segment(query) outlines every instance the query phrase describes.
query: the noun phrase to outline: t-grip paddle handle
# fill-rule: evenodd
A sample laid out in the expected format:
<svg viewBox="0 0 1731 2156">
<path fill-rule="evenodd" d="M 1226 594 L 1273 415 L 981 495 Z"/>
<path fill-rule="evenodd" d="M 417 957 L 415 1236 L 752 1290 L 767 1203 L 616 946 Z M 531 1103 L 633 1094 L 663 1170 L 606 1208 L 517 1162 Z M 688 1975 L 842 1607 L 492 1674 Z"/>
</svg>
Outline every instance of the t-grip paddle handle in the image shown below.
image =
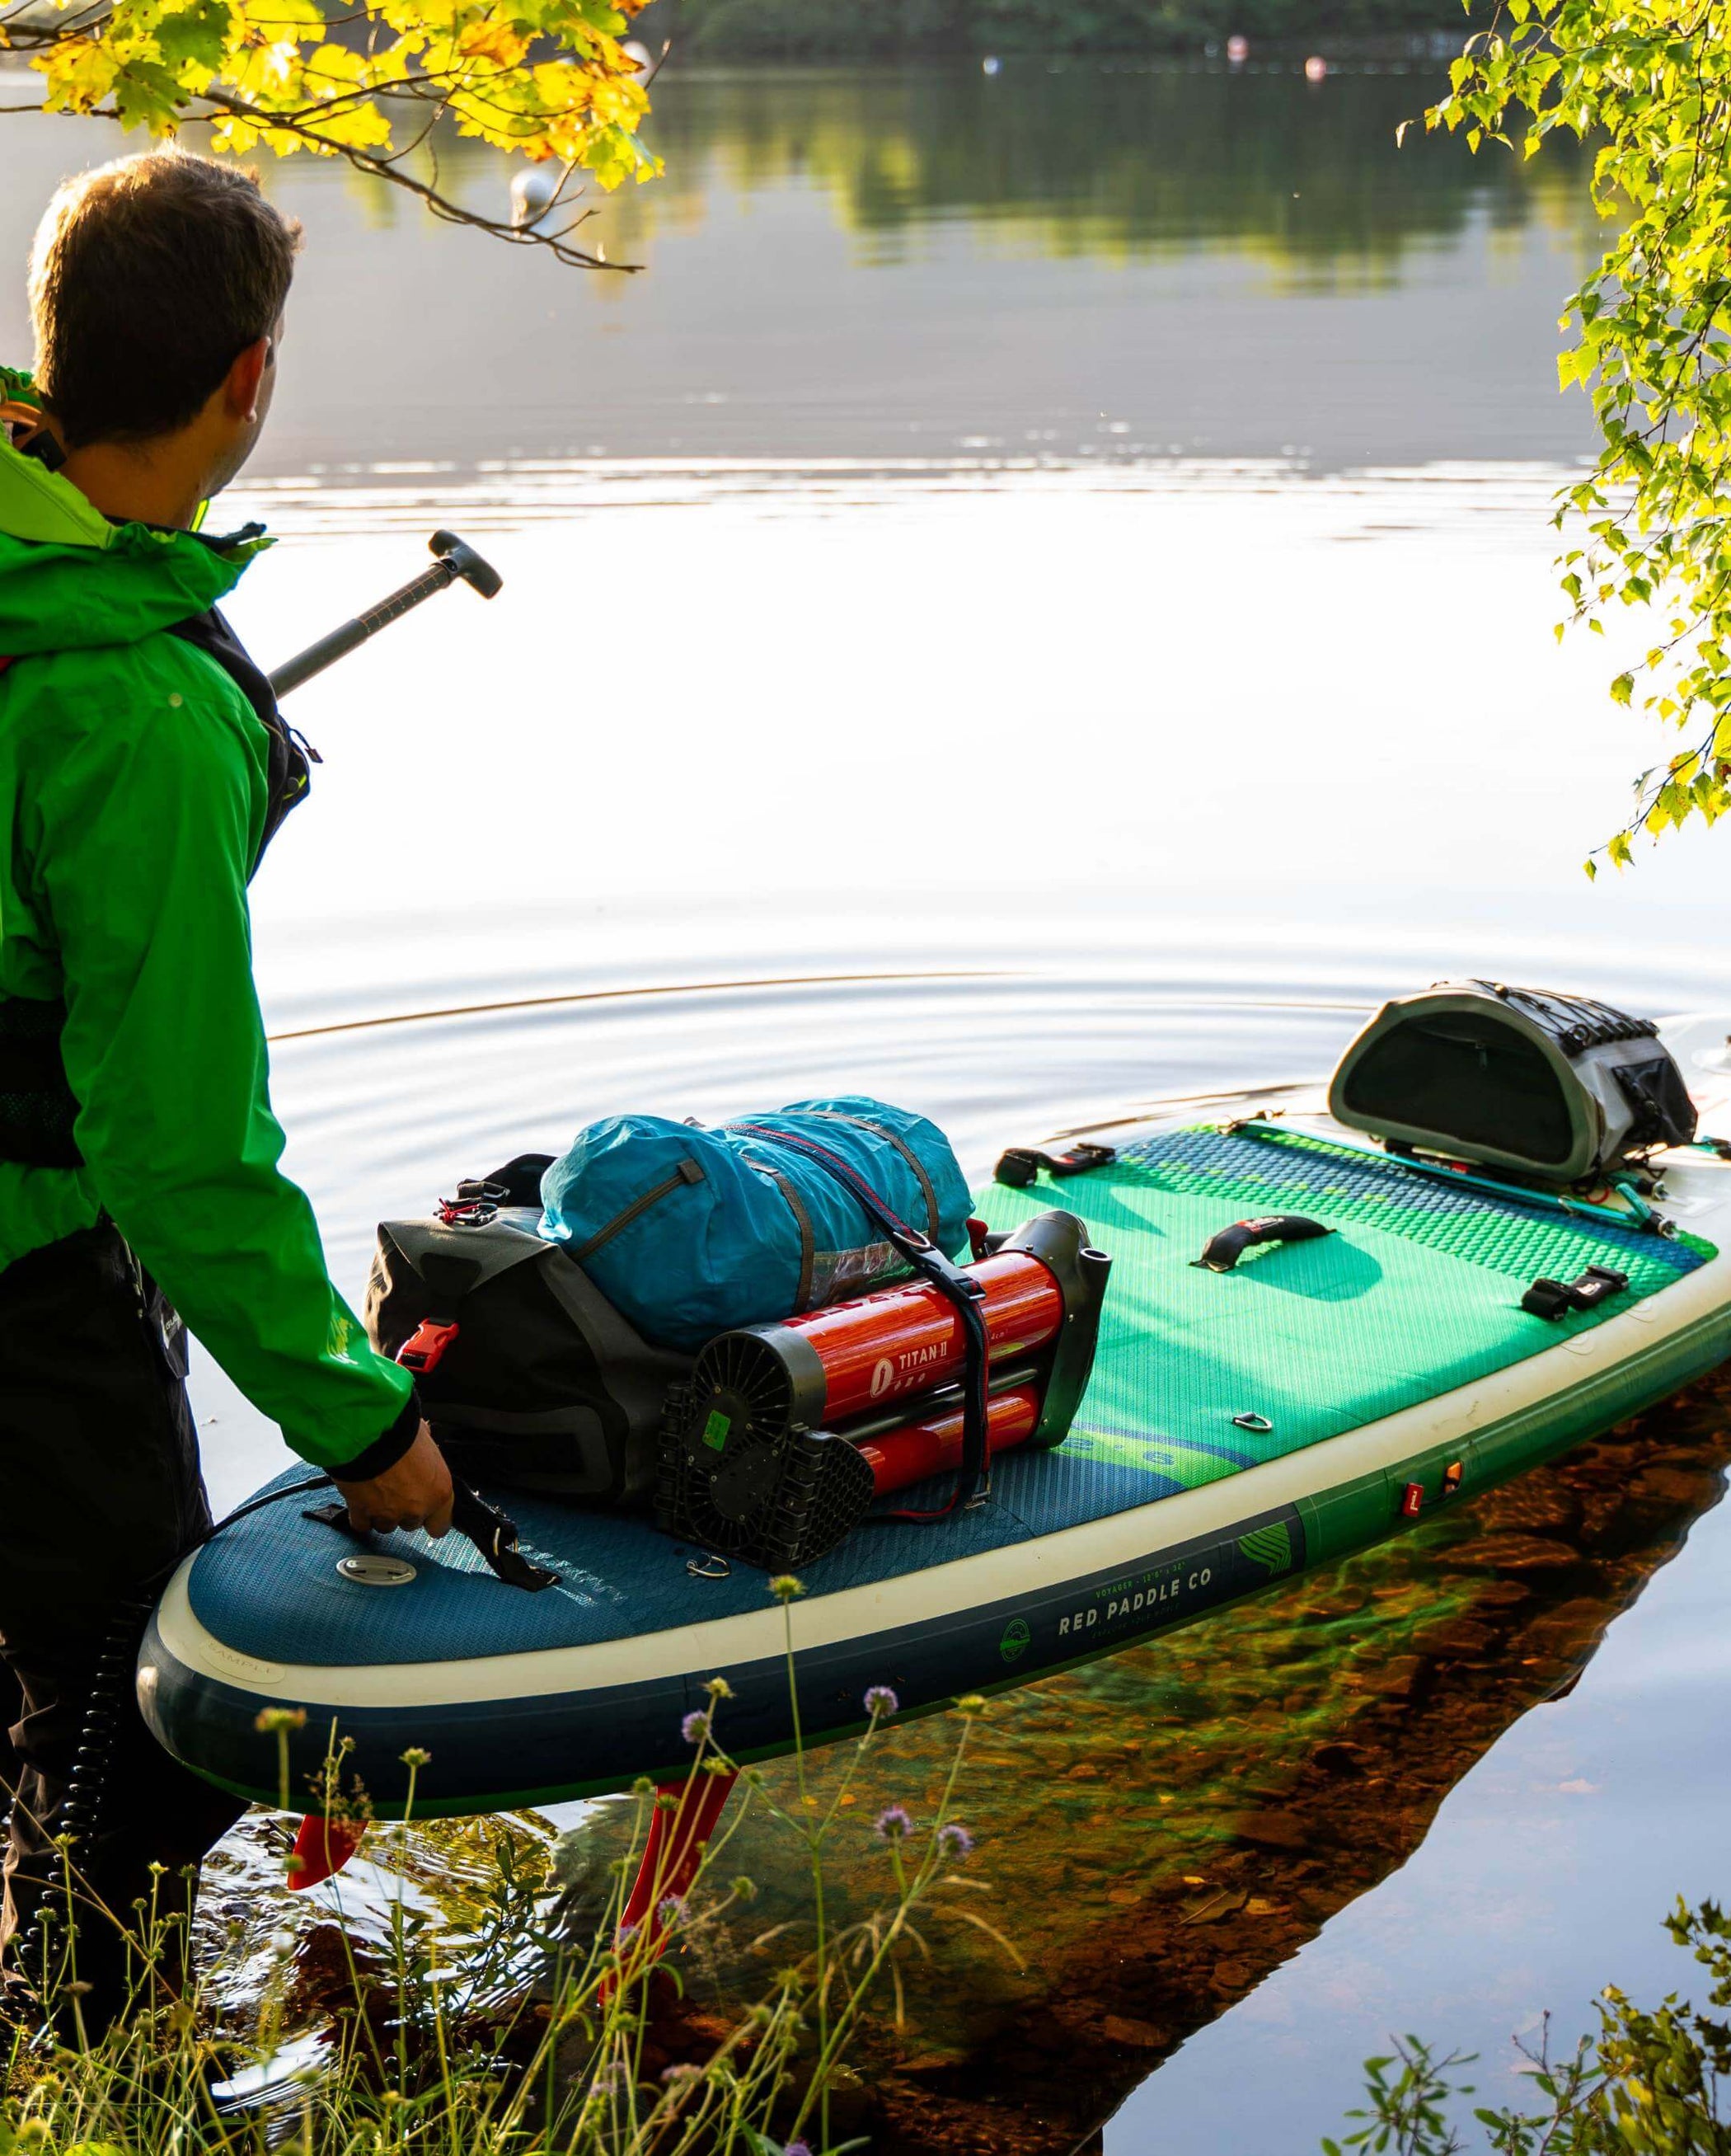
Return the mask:
<svg viewBox="0 0 1731 2156">
<path fill-rule="evenodd" d="M 273 693 L 279 700 L 454 581 L 464 581 L 486 599 L 497 595 L 503 581 L 496 571 L 469 545 L 452 532 L 439 531 L 432 535 L 428 548 L 438 558 L 432 567 L 367 611 L 346 622 L 278 668 L 269 676 Z"/>
</svg>

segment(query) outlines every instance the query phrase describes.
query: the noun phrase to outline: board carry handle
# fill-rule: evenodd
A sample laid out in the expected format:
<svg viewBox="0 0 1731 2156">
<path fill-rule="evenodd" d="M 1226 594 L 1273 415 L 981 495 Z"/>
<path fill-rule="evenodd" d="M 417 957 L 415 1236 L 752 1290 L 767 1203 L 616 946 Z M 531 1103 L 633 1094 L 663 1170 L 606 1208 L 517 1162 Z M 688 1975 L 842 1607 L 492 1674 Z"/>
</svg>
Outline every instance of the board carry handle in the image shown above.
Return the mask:
<svg viewBox="0 0 1731 2156">
<path fill-rule="evenodd" d="M 519 1530 L 509 1517 L 482 1499 L 471 1486 L 453 1472 L 452 1528 L 473 1545 L 497 1578 L 505 1584 L 534 1594 L 560 1582 L 561 1574 L 531 1563 L 519 1548 Z M 352 1527 L 346 1502 L 341 1501 L 305 1509 L 302 1517 L 330 1527 L 370 1547 L 371 1537 Z M 316 1486 L 296 1485 L 296 1490 Z"/>
<path fill-rule="evenodd" d="M 1293 1243 L 1323 1238 L 1335 1232 L 1333 1229 L 1303 1215 L 1283 1214 L 1247 1219 L 1231 1224 L 1211 1238 L 1194 1265 L 1221 1273 L 1232 1270 L 1246 1250 L 1272 1243 Z"/>
</svg>

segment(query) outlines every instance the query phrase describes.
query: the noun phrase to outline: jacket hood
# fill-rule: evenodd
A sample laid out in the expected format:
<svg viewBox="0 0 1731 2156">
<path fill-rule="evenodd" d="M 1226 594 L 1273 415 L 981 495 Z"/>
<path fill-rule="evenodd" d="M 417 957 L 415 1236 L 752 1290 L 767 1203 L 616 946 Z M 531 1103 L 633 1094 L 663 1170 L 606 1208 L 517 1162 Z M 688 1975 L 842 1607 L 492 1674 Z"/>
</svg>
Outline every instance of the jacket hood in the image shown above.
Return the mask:
<svg viewBox="0 0 1731 2156">
<path fill-rule="evenodd" d="M 132 643 L 208 609 L 231 591 L 253 557 L 269 543 L 254 526 L 227 542 L 136 523 L 112 524 L 69 482 L 34 458 L 14 450 L 0 427 L 0 657 L 19 658 L 49 652 Z M 33 404 L 38 403 L 28 374 L 0 367 L 0 399 Z"/>
</svg>

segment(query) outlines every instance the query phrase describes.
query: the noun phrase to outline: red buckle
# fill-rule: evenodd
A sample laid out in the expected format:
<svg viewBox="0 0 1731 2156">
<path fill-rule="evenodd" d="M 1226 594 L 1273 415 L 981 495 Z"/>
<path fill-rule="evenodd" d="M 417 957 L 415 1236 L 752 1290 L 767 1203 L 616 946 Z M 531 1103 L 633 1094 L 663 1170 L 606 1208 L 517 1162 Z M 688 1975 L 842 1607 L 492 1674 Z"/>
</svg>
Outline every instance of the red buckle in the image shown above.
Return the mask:
<svg viewBox="0 0 1731 2156">
<path fill-rule="evenodd" d="M 452 1342 L 458 1335 L 459 1328 L 456 1322 L 440 1323 L 424 1319 L 397 1352 L 395 1361 L 420 1376 L 433 1373 Z"/>
<path fill-rule="evenodd" d="M 1420 1514 L 1424 1502 L 1424 1489 L 1421 1482 L 1410 1481 L 1405 1485 L 1400 1511 L 1404 1517 L 1415 1517 Z"/>
</svg>

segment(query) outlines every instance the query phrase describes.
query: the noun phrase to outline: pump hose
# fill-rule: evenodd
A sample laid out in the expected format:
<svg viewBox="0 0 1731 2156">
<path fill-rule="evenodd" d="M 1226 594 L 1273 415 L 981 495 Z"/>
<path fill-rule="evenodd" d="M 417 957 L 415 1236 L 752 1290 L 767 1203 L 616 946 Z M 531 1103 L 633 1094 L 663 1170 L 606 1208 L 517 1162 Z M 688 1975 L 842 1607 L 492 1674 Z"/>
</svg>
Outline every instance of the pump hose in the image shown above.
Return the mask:
<svg viewBox="0 0 1731 2156">
<path fill-rule="evenodd" d="M 119 1728 L 143 1635 L 161 1587 L 182 1558 L 238 1519 L 264 1506 L 328 1486 L 329 1477 L 320 1476 L 251 1500 L 205 1530 L 188 1548 L 113 1606 L 98 1649 L 72 1765 L 55 1823 L 55 1838 L 67 1837 L 66 1863 L 77 1866 L 77 1844 L 93 1842 L 101 1825 Z M 44 2005 L 49 1989 L 49 1909 L 54 1889 L 46 1886 L 16 1942 L 17 1965 L 27 1979 L 33 1975 Z M 0 1840 L 9 1840 L 23 1804 L 15 1794 Z"/>
<path fill-rule="evenodd" d="M 99 1646 L 70 1774 L 59 1806 L 55 1835 L 73 1843 L 94 1840 L 100 1825 L 125 1688 L 132 1678 L 141 1640 L 161 1589 L 179 1563 L 235 1522 L 264 1507 L 330 1486 L 333 1477 L 320 1474 L 254 1496 L 207 1527 L 173 1559 L 115 1605 Z M 515 1549 L 516 1530 L 510 1522 L 483 1503 L 468 1486 L 454 1478 L 460 1518 L 455 1522 L 501 1578 L 532 1589 L 553 1583 L 559 1576 L 530 1565 Z M 49 1989 L 49 1908 L 52 1892 L 46 1888 L 16 1942 L 18 1967 L 28 1974 L 33 1958 L 38 1963 L 43 2000 Z M 17 1796 L 0 1826 L 0 1842 L 8 1841 L 22 1805 Z M 70 1847 L 65 1861 L 76 1862 Z"/>
<path fill-rule="evenodd" d="M 54 1824 L 55 1840 L 66 1839 L 65 1863 L 76 1867 L 79 1844 L 94 1842 L 102 1822 L 116 1738 L 143 1631 L 154 1606 L 154 1594 L 127 1596 L 114 1605 L 98 1649 L 71 1769 Z M 18 1941 L 18 1965 L 27 1979 L 33 1973 L 44 2005 L 49 1989 L 49 1909 L 54 1890 L 46 1884 Z M 8 1839 L 23 1803 L 16 1795 L 6 1821 Z"/>
</svg>

